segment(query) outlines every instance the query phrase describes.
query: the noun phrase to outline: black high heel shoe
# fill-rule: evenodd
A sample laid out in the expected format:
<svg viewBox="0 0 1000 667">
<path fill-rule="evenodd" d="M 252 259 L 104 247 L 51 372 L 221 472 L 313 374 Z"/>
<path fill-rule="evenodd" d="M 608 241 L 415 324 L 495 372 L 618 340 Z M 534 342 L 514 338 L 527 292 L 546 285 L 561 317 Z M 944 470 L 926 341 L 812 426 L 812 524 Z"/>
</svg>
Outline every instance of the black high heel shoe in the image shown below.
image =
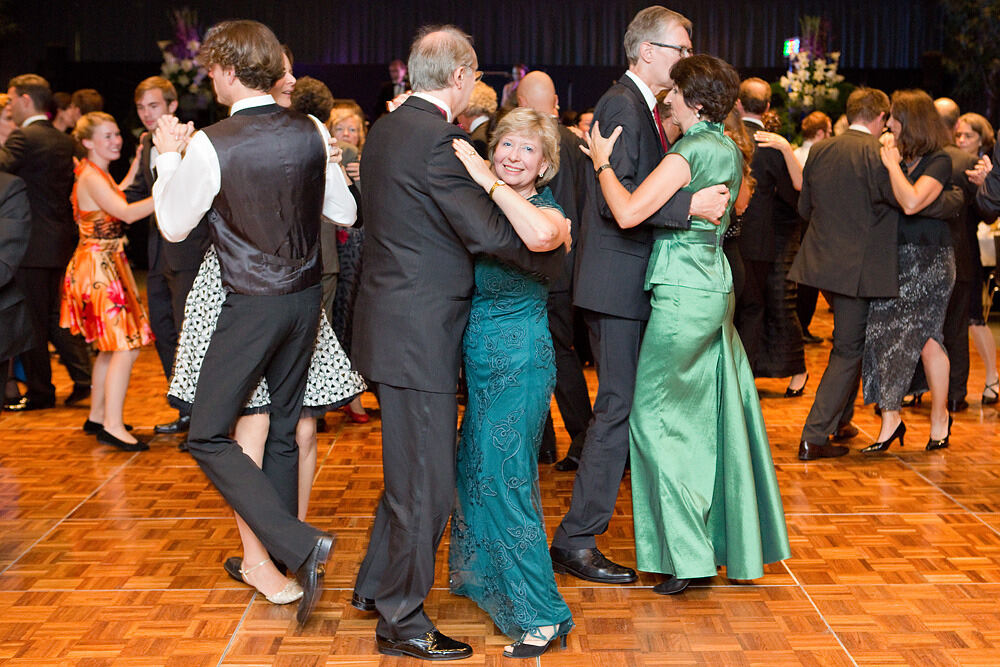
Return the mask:
<svg viewBox="0 0 1000 667">
<path fill-rule="evenodd" d="M 925 451 L 932 451 L 949 447 L 950 432 L 953 422 L 953 418 L 949 415 L 948 427 L 948 431 L 945 438 L 941 439 L 942 440 L 929 439 L 925 447 Z"/>
<path fill-rule="evenodd" d="M 790 386 L 786 388 L 784 395 L 787 398 L 798 397 L 803 395 L 806 385 L 809 379 L 809 375 L 807 371 L 807 373 L 801 387 L 794 389 Z"/>
<path fill-rule="evenodd" d="M 901 407 L 913 407 L 922 404 L 922 397 L 924 392 L 919 392 L 905 398 L 901 402 Z"/>
<path fill-rule="evenodd" d="M 876 442 L 860 451 L 865 454 L 878 453 L 887 450 L 893 441 L 898 438 L 901 447 L 905 445 L 903 441 L 906 430 L 905 423 L 901 421 L 892 434 L 887 440 L 880 442 Z"/>
<path fill-rule="evenodd" d="M 997 404 L 1000 399 L 1000 380 L 989 384 L 985 384 L 981 399 L 981 403 L 984 405 L 992 405 Z"/>
<path fill-rule="evenodd" d="M 567 635 L 573 625 L 568 621 L 559 624 L 556 628 L 555 634 L 550 638 L 546 638 L 537 628 L 529 628 L 519 641 L 513 643 L 510 650 L 504 650 L 503 655 L 510 658 L 536 658 L 544 654 L 556 640 L 560 640 L 560 647 L 563 651 L 567 646 Z M 546 640 L 545 644 L 538 645 L 523 643 L 527 637 Z"/>
</svg>

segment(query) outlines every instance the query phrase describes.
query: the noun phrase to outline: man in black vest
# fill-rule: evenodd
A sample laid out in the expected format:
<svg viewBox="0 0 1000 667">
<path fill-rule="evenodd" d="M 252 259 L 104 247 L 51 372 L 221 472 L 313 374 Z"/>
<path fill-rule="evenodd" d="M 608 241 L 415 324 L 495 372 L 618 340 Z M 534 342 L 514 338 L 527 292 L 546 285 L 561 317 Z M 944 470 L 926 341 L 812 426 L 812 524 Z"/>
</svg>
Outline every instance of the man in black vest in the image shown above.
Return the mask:
<svg viewBox="0 0 1000 667">
<path fill-rule="evenodd" d="M 281 45 L 267 27 L 254 21 L 224 21 L 208 31 L 200 57 L 211 75 L 218 102 L 231 107 L 231 116 L 192 136 L 182 162 L 178 152 L 185 136 L 175 117 L 163 116 L 154 135 L 158 175 L 152 191 L 160 230 L 169 242 L 184 239 L 208 211 L 210 234 L 218 253 L 222 282 L 228 294 L 202 365 L 191 416 L 188 446 L 192 455 L 234 510 L 243 518 L 276 561 L 295 571 L 304 592 L 296 615 L 300 624 L 307 620 L 320 593 L 333 537 L 297 519 L 297 448 L 294 438 L 319 317 L 320 295 L 319 229 L 321 214 L 337 220 L 340 216 L 329 199 L 331 179 L 342 178 L 339 166 L 327 164 L 327 132 L 318 120 L 278 106 L 267 92 L 284 73 Z M 262 471 L 228 434 L 247 398 L 262 377 L 266 377 L 271 397 L 270 424 Z"/>
<path fill-rule="evenodd" d="M 149 217 L 147 295 L 151 326 L 155 336 L 155 345 L 165 376 L 170 379 L 187 297 L 209 244 L 207 223 L 203 221 L 180 243 L 167 243 L 160 233 L 155 216 Z M 148 131 L 141 136 L 140 164 L 133 183 L 124 191 L 128 202 L 135 202 L 150 196 L 155 178 L 153 167 L 157 153 L 149 133 L 154 131 L 161 116 L 173 114 L 177 107 L 177 93 L 171 82 L 159 75 L 142 80 L 135 90 L 134 99 L 138 116 Z M 187 431 L 190 419 L 189 415 L 181 413 L 176 421 L 155 426 L 156 433 L 174 434 Z"/>
<path fill-rule="evenodd" d="M 489 254 L 533 273 L 553 278 L 561 272 L 563 249 L 534 254 L 526 248 L 502 214 L 454 155 L 452 140 L 469 136 L 451 121 L 468 106 L 477 77 L 477 57 L 468 36 L 452 26 L 423 29 L 414 42 L 408 62 L 414 93 L 399 108 L 376 121 L 368 137 L 361 163 L 362 205 L 367 235 L 363 252 L 363 277 L 355 308 L 353 360 L 361 373 L 376 384 L 381 405 L 384 491 L 377 508 L 366 557 L 359 572 L 352 605 L 380 614 L 375 636 L 380 653 L 446 661 L 471 656 L 471 648 L 440 633 L 423 610 L 423 603 L 434 582 L 435 554 L 454 502 L 457 406 L 456 395 L 463 333 L 468 319 L 474 286 L 474 255 Z"/>
<path fill-rule="evenodd" d="M 689 228 L 689 214 L 717 221 L 728 203 L 728 190 L 720 184 L 694 194 L 680 190 L 662 209 L 636 228 L 622 231 L 605 203 L 595 177 L 589 175 L 587 204 L 581 214 L 581 229 L 574 280 L 574 305 L 583 309 L 598 372 L 599 386 L 576 477 L 570 508 L 554 535 L 550 552 L 555 570 L 600 583 L 627 583 L 637 579 L 634 570 L 613 563 L 597 549 L 595 536 L 605 532 L 612 516 L 629 449 L 628 418 L 631 409 L 641 337 L 650 313 L 649 297 L 643 289 L 646 270 L 653 243 L 651 227 Z M 668 147 L 656 107 L 655 93 L 673 86 L 669 73 L 674 63 L 691 52 L 690 20 L 659 5 L 640 10 L 629 26 L 625 36 L 625 49 L 630 64 L 627 73 L 602 96 L 594 112 L 603 134 L 623 128 L 610 159 L 614 172 L 631 192 L 658 166 Z"/>
<path fill-rule="evenodd" d="M 45 113 L 52 97 L 48 81 L 36 74 L 24 74 L 11 80 L 8 92 L 14 120 L 18 125 L 0 149 L 0 170 L 17 175 L 25 181 L 31 208 L 31 230 L 27 248 L 16 278 L 18 286 L 26 294 L 35 335 L 31 348 L 20 355 L 25 368 L 28 388 L 26 396 L 9 409 L 28 410 L 54 407 L 56 389 L 52 383 L 48 341 L 53 343 L 74 384 L 66 403 L 71 405 L 89 396 L 92 366 L 89 348 L 82 336 L 75 336 L 59 326 L 61 288 L 67 264 L 76 246 L 78 235 L 70 200 L 74 179 L 73 168 L 74 140 L 52 126 Z"/>
</svg>

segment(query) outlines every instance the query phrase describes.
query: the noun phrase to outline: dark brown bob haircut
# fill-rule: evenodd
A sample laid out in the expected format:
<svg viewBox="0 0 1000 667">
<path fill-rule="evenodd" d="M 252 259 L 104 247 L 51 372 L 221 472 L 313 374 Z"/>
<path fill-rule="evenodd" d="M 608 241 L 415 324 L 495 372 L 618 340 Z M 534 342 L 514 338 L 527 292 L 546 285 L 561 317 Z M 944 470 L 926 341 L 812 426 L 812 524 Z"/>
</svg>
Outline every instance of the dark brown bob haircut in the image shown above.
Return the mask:
<svg viewBox="0 0 1000 667">
<path fill-rule="evenodd" d="M 895 91 L 891 99 L 891 116 L 901 124 L 900 132 L 895 138 L 901 157 L 907 160 L 911 160 L 941 149 L 950 140 L 931 97 L 922 90 L 914 89 Z"/>
<path fill-rule="evenodd" d="M 682 93 L 686 104 L 689 108 L 694 109 L 701 105 L 700 114 L 703 119 L 718 123 L 722 123 L 736 102 L 740 81 L 736 70 L 726 62 L 713 56 L 702 54 L 697 54 L 680 60 L 671 68 L 671 78 Z"/>
<path fill-rule="evenodd" d="M 215 64 L 225 69 L 232 68 L 240 82 L 249 89 L 267 93 L 284 74 L 283 52 L 281 45 L 271 30 L 262 23 L 249 20 L 234 20 L 219 23 L 210 28 L 201 47 L 198 58 L 200 63 L 209 70 Z"/>
</svg>

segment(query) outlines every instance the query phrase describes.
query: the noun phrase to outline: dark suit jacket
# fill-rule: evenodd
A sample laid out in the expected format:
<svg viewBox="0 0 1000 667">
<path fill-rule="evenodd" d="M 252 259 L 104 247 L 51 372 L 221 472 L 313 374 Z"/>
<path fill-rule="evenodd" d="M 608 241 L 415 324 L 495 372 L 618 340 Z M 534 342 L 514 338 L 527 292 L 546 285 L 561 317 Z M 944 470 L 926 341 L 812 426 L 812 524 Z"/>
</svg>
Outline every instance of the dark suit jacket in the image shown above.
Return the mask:
<svg viewBox="0 0 1000 667">
<path fill-rule="evenodd" d="M 740 250 L 744 259 L 763 262 L 773 262 L 777 258 L 776 231 L 797 225 L 799 221 L 797 210 L 799 193 L 794 188 L 783 156 L 777 149 L 756 147 L 751 163 L 751 172 L 757 184 L 749 204 L 742 218 L 740 237 Z M 762 129 L 758 124 L 743 121 L 751 138 L 755 132 Z"/>
<path fill-rule="evenodd" d="M 476 127 L 469 135 L 471 144 L 483 159 L 488 159 L 489 129 L 492 122 L 488 119 Z"/>
<path fill-rule="evenodd" d="M 149 216 L 150 227 L 147 242 L 149 268 L 150 272 L 162 272 L 167 269 L 174 271 L 196 271 L 200 265 L 210 241 L 207 218 L 203 218 L 195 228 L 183 241 L 175 243 L 166 241 L 159 232 L 154 215 Z M 152 143 L 150 133 L 144 133 L 141 142 L 140 166 L 133 182 L 125 191 L 126 200 L 131 203 L 150 197 L 155 179 L 152 173 L 151 154 Z"/>
<path fill-rule="evenodd" d="M 995 216 L 1000 215 L 1000 141 L 995 147 L 992 161 L 993 165 L 985 181 L 978 191 L 976 200 L 979 207 L 984 213 L 990 216 Z"/>
<path fill-rule="evenodd" d="M 362 207 L 366 228 L 360 289 L 355 306 L 352 357 L 358 370 L 372 381 L 421 391 L 445 393 L 456 391 L 463 333 L 467 322 L 474 286 L 474 261 L 477 254 L 492 255 L 532 273 L 556 278 L 562 267 L 562 248 L 545 253 L 530 253 L 484 190 L 474 182 L 453 152 L 452 139 L 469 137 L 460 127 L 447 123 L 441 111 L 428 101 L 412 96 L 400 109 L 379 119 L 370 131 L 361 160 Z"/>
<path fill-rule="evenodd" d="M 591 160 L 578 148 L 584 143 L 571 130 L 560 124 L 559 128 L 560 142 L 560 166 L 558 172 L 548 185 L 557 203 L 562 207 L 564 214 L 571 222 L 571 233 L 573 241 L 571 251 L 564 256 L 564 272 L 550 287 L 550 292 L 571 292 L 573 272 L 580 232 L 580 216 L 586 201 L 586 179 L 593 172 Z"/>
<path fill-rule="evenodd" d="M 73 160 L 75 144 L 72 138 L 54 128 L 49 121 L 36 121 L 26 127 L 13 130 L 0 151 L 0 171 L 12 173 L 23 179 L 26 185 L 31 208 L 31 231 L 27 249 L 21 264 L 25 267 L 65 269 L 77 243 L 78 235 L 70 199 L 74 181 Z"/>
<path fill-rule="evenodd" d="M 24 295 L 15 283 L 14 276 L 24 256 L 29 242 L 31 215 L 26 185 L 22 179 L 7 173 L 0 173 L 0 324 L 0 364 L 28 349 L 32 342 L 32 329 L 27 305 Z"/>
<path fill-rule="evenodd" d="M 821 141 L 813 146 L 805 166 L 798 210 L 801 216 L 810 222 L 789 275 L 790 280 L 848 296 L 870 298 L 898 296 L 897 228 L 900 214 L 886 170 L 880 159 L 878 138 L 864 132 L 849 130 L 842 135 Z M 924 215 L 945 220 L 958 212 L 962 203 L 962 194 L 955 188 L 946 188 L 940 197 L 923 211 Z"/>
<path fill-rule="evenodd" d="M 574 278 L 574 305 L 597 312 L 628 319 L 647 320 L 650 312 L 649 297 L 643 289 L 646 270 L 652 247 L 654 227 L 690 228 L 688 217 L 692 193 L 679 191 L 662 208 L 641 224 L 629 230 L 621 230 L 606 204 L 593 170 L 586 175 L 587 201 L 580 216 L 581 224 Z M 603 95 L 595 108 L 594 119 L 599 122 L 602 133 L 607 135 L 620 125 L 624 128 L 609 159 L 615 174 L 629 191 L 634 191 L 662 160 L 664 154 L 652 114 L 636 84 L 625 75 Z"/>
<path fill-rule="evenodd" d="M 394 84 L 390 81 L 386 81 L 381 86 L 378 95 L 376 104 L 373 111 L 372 118 L 376 119 L 387 113 L 387 103 L 394 99 L 393 88 Z M 410 89 L 409 78 L 404 78 L 403 87 L 404 91 Z"/>
<path fill-rule="evenodd" d="M 979 253 L 979 247 L 976 232 L 980 218 L 975 202 L 976 186 L 969 181 L 964 171 L 974 168 L 977 161 L 976 157 L 951 144 L 944 147 L 952 162 L 952 184 L 957 185 L 963 194 L 964 202 L 959 214 L 949 219 L 948 224 L 955 254 L 956 270 L 956 280 L 970 282 L 978 280 L 978 271 L 979 263 L 972 253 Z"/>
</svg>

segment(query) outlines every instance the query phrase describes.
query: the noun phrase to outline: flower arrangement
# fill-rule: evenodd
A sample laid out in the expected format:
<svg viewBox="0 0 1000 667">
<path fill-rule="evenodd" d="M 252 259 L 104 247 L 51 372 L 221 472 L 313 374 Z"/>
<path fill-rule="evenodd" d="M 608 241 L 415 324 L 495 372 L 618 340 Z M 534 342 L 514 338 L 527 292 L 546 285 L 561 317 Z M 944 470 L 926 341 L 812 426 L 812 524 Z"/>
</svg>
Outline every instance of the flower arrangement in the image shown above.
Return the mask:
<svg viewBox="0 0 1000 667">
<path fill-rule="evenodd" d="M 828 28 L 827 22 L 816 16 L 806 16 L 801 19 L 802 40 L 800 50 L 791 56 L 787 73 L 779 79 L 779 84 L 787 94 L 789 108 L 799 110 L 805 113 L 815 109 L 821 110 L 831 102 L 836 102 L 840 96 L 839 84 L 845 80 L 838 72 L 840 52 L 826 53 Z"/>
<path fill-rule="evenodd" d="M 174 26 L 174 36 L 172 40 L 159 41 L 158 46 L 164 59 L 161 68 L 161 75 L 173 83 L 181 99 L 193 99 L 196 107 L 205 109 L 212 98 L 207 72 L 197 61 L 197 56 L 201 46 L 201 36 L 197 21 L 197 12 L 186 7 L 172 12 L 172 22 Z"/>
</svg>

